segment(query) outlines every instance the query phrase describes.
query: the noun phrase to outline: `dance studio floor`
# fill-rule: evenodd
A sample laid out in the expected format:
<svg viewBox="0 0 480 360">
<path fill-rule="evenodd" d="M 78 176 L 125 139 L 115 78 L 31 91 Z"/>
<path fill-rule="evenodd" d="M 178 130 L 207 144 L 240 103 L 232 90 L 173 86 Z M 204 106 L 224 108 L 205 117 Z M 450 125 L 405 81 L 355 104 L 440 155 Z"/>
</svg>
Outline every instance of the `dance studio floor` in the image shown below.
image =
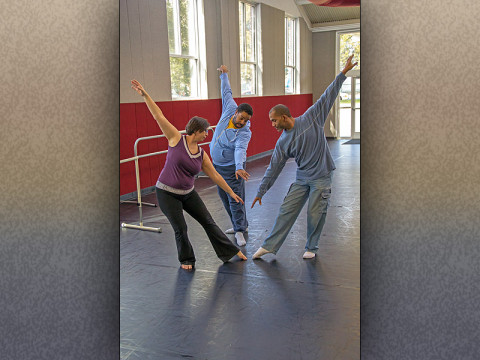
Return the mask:
<svg viewBox="0 0 480 360">
<path fill-rule="evenodd" d="M 186 214 L 189 234 L 197 259 L 195 271 L 191 272 L 181 271 L 177 258 L 173 230 L 158 207 L 143 207 L 144 226 L 162 227 L 163 233 L 158 233 L 122 228 L 120 238 L 121 269 L 120 274 L 121 359 L 135 360 L 140 359 L 257 360 L 325 360 L 360 359 L 360 145 L 342 145 L 346 140 L 329 140 L 329 145 L 337 168 L 334 173 L 331 201 L 316 260 L 302 260 L 306 238 L 306 206 L 302 211 L 290 234 L 277 255 L 268 254 L 258 261 L 251 258 L 271 229 L 281 203 L 295 177 L 296 163 L 290 159 L 274 185 L 262 199 L 263 205 L 250 208 L 260 181 L 270 160 L 270 156 L 255 160 L 246 165 L 251 177 L 246 186 L 246 199 L 249 228 L 246 246 L 241 249 L 249 259 L 244 263 L 236 257 L 224 265 L 216 256 L 202 227 Z M 195 187 L 220 228 L 224 230 L 232 226 L 217 193 L 216 186 L 207 178 L 198 178 Z M 121 204 L 120 209 L 120 222 L 134 223 L 138 221 L 138 210 L 135 204 Z M 155 193 L 143 197 L 143 201 L 156 203 Z M 227 235 L 234 241 L 233 235 Z"/>
</svg>

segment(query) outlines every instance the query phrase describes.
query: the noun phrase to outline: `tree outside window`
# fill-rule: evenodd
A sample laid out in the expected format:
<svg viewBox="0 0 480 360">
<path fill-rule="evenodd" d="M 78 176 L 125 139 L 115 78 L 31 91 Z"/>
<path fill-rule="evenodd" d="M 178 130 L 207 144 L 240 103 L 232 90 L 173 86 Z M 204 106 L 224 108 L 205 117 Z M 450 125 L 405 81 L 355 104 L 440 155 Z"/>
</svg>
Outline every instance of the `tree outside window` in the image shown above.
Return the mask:
<svg viewBox="0 0 480 360">
<path fill-rule="evenodd" d="M 295 93 L 296 81 L 296 34 L 295 30 L 296 24 L 296 19 L 289 17 L 285 17 L 285 93 L 290 94 Z"/>
<path fill-rule="evenodd" d="M 171 89 L 173 98 L 188 97 L 193 97 L 198 96 L 198 71 L 197 30 L 196 7 L 195 0 L 167 0 L 167 18 L 170 61 Z"/>
<path fill-rule="evenodd" d="M 353 53 L 355 61 L 358 61 L 356 68 L 358 71 L 360 68 L 360 32 L 355 32 L 353 33 L 340 34 L 340 61 L 339 68 L 343 69 L 349 56 Z"/>
<path fill-rule="evenodd" d="M 240 37 L 240 54 L 241 76 L 241 94 L 246 95 L 257 94 L 257 59 L 256 36 L 256 23 L 255 6 L 251 4 L 240 1 L 239 4 L 239 15 Z"/>
</svg>

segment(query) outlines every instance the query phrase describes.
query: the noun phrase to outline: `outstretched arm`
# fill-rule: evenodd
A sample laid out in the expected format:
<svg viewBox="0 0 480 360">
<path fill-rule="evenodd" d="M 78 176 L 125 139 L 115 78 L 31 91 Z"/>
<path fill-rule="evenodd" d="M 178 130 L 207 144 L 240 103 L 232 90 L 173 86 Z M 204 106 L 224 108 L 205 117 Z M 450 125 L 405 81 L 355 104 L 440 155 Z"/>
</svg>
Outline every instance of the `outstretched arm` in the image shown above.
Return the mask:
<svg viewBox="0 0 480 360">
<path fill-rule="evenodd" d="M 221 188 L 234 199 L 237 203 L 239 202 L 244 203 L 240 196 L 236 195 L 223 178 L 215 169 L 208 155 L 205 152 L 203 156 L 202 166 L 202 170 L 207 176 L 211 178 L 213 182 Z"/>
<path fill-rule="evenodd" d="M 270 188 L 272 186 L 283 169 L 289 157 L 277 146 L 276 146 L 272 155 L 269 166 L 266 171 L 264 176 L 258 189 L 257 194 L 251 206 L 252 209 L 258 200 L 261 206 L 262 204 L 261 200 L 263 196 Z"/>
<path fill-rule="evenodd" d="M 249 142 L 251 138 L 251 131 L 248 132 L 243 132 L 236 138 L 235 143 L 235 149 L 234 156 L 236 168 L 235 174 L 237 180 L 239 176 L 240 177 L 247 181 L 251 175 L 245 171 L 243 166 L 246 161 L 247 155 L 247 149 Z"/>
<path fill-rule="evenodd" d="M 228 69 L 226 65 L 221 65 L 217 70 L 221 72 L 220 76 L 221 82 L 222 109 L 222 119 L 227 113 L 233 115 L 237 107 L 237 105 L 233 98 L 232 92 L 227 73 L 228 73 Z"/>
<path fill-rule="evenodd" d="M 145 90 L 141 84 L 136 80 L 132 80 L 131 83 L 133 89 L 143 97 L 146 104 L 152 115 L 157 122 L 161 130 L 166 137 L 170 144 L 177 144 L 181 137 L 180 133 L 166 118 L 161 110 Z"/>
<path fill-rule="evenodd" d="M 352 63 L 353 54 L 348 59 L 344 68 L 336 77 L 335 79 L 328 87 L 318 100 L 304 113 L 303 117 L 310 120 L 319 122 L 321 126 L 324 126 L 327 117 L 337 97 L 343 83 L 346 79 L 345 74 L 355 66 L 356 66 L 358 62 Z"/>
</svg>

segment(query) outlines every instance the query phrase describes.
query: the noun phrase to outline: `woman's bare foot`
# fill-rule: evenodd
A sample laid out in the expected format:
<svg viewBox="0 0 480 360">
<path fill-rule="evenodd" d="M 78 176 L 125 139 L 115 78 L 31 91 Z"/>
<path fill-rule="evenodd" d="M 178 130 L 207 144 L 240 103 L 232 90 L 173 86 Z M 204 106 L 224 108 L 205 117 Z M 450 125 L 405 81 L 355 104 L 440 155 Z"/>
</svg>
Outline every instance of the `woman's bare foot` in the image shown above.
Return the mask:
<svg viewBox="0 0 480 360">
<path fill-rule="evenodd" d="M 238 257 L 243 260 L 247 260 L 247 258 L 240 250 L 237 254 Z"/>
<path fill-rule="evenodd" d="M 191 266 L 193 265 L 181 264 L 181 268 L 187 270 L 192 270 L 193 267 Z"/>
</svg>

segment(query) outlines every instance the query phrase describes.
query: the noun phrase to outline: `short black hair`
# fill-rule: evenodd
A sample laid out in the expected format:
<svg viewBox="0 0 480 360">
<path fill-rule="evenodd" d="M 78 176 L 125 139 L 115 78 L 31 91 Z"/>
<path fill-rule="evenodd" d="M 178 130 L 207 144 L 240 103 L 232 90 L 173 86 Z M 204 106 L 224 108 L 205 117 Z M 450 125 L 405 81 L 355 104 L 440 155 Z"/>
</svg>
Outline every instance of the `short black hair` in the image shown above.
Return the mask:
<svg viewBox="0 0 480 360">
<path fill-rule="evenodd" d="M 241 103 L 237 108 L 237 113 L 245 112 L 251 116 L 253 115 L 253 111 L 252 106 L 246 103 Z"/>
<path fill-rule="evenodd" d="M 201 117 L 195 116 L 190 119 L 185 128 L 187 135 L 191 135 L 196 132 L 199 131 L 206 131 L 210 126 L 210 125 L 207 120 Z"/>
<path fill-rule="evenodd" d="M 287 115 L 285 116 L 291 117 L 290 111 L 288 107 L 282 104 L 277 104 L 279 105 L 275 105 L 269 112 L 269 114 L 273 112 L 278 116 Z"/>
</svg>

